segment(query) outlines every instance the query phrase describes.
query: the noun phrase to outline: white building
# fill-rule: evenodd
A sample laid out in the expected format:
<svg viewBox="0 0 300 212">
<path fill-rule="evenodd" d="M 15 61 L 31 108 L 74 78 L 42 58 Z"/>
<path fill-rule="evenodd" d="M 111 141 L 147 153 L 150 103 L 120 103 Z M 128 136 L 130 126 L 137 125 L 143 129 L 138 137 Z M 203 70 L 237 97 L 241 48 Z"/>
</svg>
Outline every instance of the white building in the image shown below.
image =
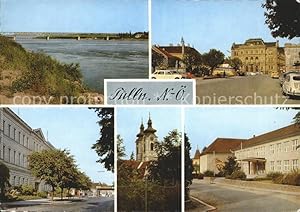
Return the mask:
<svg viewBox="0 0 300 212">
<path fill-rule="evenodd" d="M 13 186 L 17 186 L 25 184 L 30 185 L 41 191 L 49 190 L 49 186 L 45 184 L 31 175 L 28 168 L 28 164 L 27 157 L 33 152 L 37 151 L 41 151 L 45 149 L 55 149 L 45 138 L 41 130 L 42 129 L 32 129 L 31 127 L 9 108 L 0 108 L 0 162 L 4 164 L 9 168 L 10 172 L 10 184 Z"/>
<path fill-rule="evenodd" d="M 235 155 L 240 164 L 242 169 L 249 178 L 261 176 L 265 176 L 267 173 L 276 171 L 285 173 L 289 172 L 294 169 L 299 169 L 300 167 L 299 163 L 300 157 L 300 148 L 296 148 L 300 145 L 300 126 L 295 124 L 276 130 L 257 136 L 255 136 L 242 143 L 242 146 L 241 146 L 235 150 Z"/>
<path fill-rule="evenodd" d="M 148 123 L 147 129 L 144 129 L 144 125 L 141 122 L 140 131 L 137 135 L 136 144 L 136 160 L 139 161 L 147 161 L 156 160 L 157 158 L 157 154 L 154 149 L 155 145 L 158 141 L 156 134 L 155 135 L 156 131 L 152 126 L 152 121 L 149 114 L 149 119 L 147 125 Z"/>
<path fill-rule="evenodd" d="M 225 161 L 227 161 L 228 157 L 234 155 L 234 151 L 233 150 L 242 145 L 240 144 L 245 141 L 244 139 L 222 138 L 218 138 L 206 148 L 202 151 L 200 158 L 200 173 L 204 173 L 206 171 L 213 171 L 217 175 L 224 165 Z"/>
</svg>

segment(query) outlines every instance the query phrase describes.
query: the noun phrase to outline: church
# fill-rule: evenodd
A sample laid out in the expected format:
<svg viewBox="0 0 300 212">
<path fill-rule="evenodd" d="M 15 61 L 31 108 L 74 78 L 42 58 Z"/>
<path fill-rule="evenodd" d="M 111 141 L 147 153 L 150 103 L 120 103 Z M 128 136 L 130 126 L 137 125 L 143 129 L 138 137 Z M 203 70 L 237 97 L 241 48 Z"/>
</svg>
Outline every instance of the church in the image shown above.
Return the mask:
<svg viewBox="0 0 300 212">
<path fill-rule="evenodd" d="M 152 122 L 150 114 L 149 113 L 149 118 L 147 124 L 147 128 L 145 129 L 143 122 L 143 120 L 140 126 L 140 130 L 136 137 L 137 137 L 136 142 L 136 161 L 143 162 L 157 160 L 157 155 L 155 151 L 155 146 L 157 142 L 158 144 L 158 139 L 155 133 L 156 133 L 156 128 L 155 130 L 152 126 Z"/>
</svg>

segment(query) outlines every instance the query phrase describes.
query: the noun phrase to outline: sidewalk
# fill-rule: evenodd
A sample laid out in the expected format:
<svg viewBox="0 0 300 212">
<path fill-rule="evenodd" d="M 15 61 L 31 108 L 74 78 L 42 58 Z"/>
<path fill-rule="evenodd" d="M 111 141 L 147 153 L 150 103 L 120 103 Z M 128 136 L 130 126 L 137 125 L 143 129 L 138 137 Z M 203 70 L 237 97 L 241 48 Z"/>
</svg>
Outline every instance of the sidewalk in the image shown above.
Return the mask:
<svg viewBox="0 0 300 212">
<path fill-rule="evenodd" d="M 30 206 L 43 205 L 53 205 L 66 204 L 70 204 L 75 201 L 81 201 L 85 200 L 82 198 L 66 199 L 60 200 L 60 198 L 54 198 L 54 202 L 50 199 L 39 199 L 20 201 L 8 202 L 0 203 L 0 209 L 11 208 L 26 207 Z"/>
<path fill-rule="evenodd" d="M 217 178 L 214 182 L 214 183 L 226 186 L 232 186 L 240 188 L 245 188 L 254 190 L 265 191 L 277 192 L 279 193 L 295 195 L 300 196 L 300 186 L 285 185 L 279 184 L 275 184 L 270 182 L 258 181 L 247 181 L 237 180 L 233 180 L 222 178 Z"/>
</svg>

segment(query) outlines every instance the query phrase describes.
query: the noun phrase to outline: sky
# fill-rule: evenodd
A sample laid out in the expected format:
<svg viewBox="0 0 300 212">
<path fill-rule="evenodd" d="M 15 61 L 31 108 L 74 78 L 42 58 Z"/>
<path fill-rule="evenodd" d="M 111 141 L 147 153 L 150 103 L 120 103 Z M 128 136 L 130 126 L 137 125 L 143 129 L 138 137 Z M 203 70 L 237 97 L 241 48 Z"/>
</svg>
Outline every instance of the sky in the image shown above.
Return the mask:
<svg viewBox="0 0 300 212">
<path fill-rule="evenodd" d="M 106 170 L 102 165 L 96 162 L 99 158 L 95 151 L 91 147 L 96 141 L 100 137 L 98 121 L 99 119 L 97 115 L 94 111 L 87 108 L 78 107 L 74 108 L 66 107 L 63 108 L 55 107 L 48 108 L 44 107 L 29 107 L 23 108 L 13 107 L 12 110 L 17 114 L 33 129 L 41 128 L 46 139 L 48 133 L 48 140 L 55 148 L 62 149 L 68 149 L 75 159 L 81 171 L 83 171 L 95 182 L 104 182 L 111 185 L 114 179 L 114 175 Z"/>
<path fill-rule="evenodd" d="M 292 124 L 293 118 L 297 112 L 297 110 L 290 109 L 290 110 L 277 109 L 272 107 L 225 107 L 199 107 L 187 108 L 185 111 L 185 131 L 190 139 L 192 149 L 190 153 L 193 158 L 198 145 L 200 152 L 204 146 L 208 146 L 217 138 L 235 138 L 248 139 L 255 135 L 257 136 Z"/>
<path fill-rule="evenodd" d="M 261 7 L 263 0 L 176 0 L 152 0 L 152 44 L 167 45 L 171 43 L 177 45 L 183 36 L 185 42 L 196 48 L 200 53 L 207 52 L 213 48 L 220 50 L 226 55 L 230 55 L 229 52 L 233 43 L 243 43 L 250 38 L 261 38 L 266 42 L 272 42 L 277 41 L 271 35 L 269 28 L 265 25 L 264 8 Z M 284 39 L 279 39 L 281 47 L 287 42 L 300 43 L 300 37 L 291 41 Z"/>
<path fill-rule="evenodd" d="M 146 130 L 147 124 L 149 117 L 149 112 L 151 115 L 152 124 L 153 128 L 157 130 L 156 135 L 158 136 L 158 140 L 162 141 L 164 137 L 168 135 L 169 132 L 175 129 L 181 132 L 181 108 L 177 107 L 118 107 L 117 110 L 117 127 L 116 131 L 123 139 L 123 143 L 125 147 L 126 158 L 129 159 L 132 152 L 134 152 L 135 157 L 135 146 L 136 136 L 139 132 L 142 119 Z"/>
<path fill-rule="evenodd" d="M 147 0 L 0 0 L 0 31 L 5 32 L 127 32 L 148 31 L 148 5 Z"/>
</svg>

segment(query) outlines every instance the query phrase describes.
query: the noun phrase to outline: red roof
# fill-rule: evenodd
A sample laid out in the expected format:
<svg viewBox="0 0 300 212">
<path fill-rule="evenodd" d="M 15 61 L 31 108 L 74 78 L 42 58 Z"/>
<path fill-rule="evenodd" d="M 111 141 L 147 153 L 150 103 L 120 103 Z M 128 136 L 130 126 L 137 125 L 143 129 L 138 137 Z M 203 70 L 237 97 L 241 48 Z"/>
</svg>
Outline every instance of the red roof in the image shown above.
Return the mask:
<svg viewBox="0 0 300 212">
<path fill-rule="evenodd" d="M 214 152 L 217 153 L 232 153 L 232 150 L 236 149 L 236 148 L 241 146 L 241 143 L 246 141 L 246 139 L 242 139 L 224 138 L 218 138 L 204 150 L 201 155 L 209 154 Z"/>
</svg>

